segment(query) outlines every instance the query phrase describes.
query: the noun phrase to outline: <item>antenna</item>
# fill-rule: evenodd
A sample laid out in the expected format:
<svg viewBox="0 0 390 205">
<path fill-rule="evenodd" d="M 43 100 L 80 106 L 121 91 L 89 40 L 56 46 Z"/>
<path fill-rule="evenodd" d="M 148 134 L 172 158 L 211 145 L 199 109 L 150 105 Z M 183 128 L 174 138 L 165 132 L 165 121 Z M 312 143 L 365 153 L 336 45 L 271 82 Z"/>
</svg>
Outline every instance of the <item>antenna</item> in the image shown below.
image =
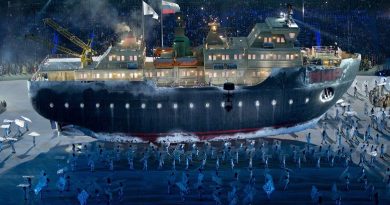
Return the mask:
<svg viewBox="0 0 390 205">
<path fill-rule="evenodd" d="M 293 21 L 292 16 L 293 12 L 293 8 L 291 4 L 287 4 L 287 11 L 288 9 L 287 13 L 287 17 L 286 21 L 289 26 Z"/>
</svg>

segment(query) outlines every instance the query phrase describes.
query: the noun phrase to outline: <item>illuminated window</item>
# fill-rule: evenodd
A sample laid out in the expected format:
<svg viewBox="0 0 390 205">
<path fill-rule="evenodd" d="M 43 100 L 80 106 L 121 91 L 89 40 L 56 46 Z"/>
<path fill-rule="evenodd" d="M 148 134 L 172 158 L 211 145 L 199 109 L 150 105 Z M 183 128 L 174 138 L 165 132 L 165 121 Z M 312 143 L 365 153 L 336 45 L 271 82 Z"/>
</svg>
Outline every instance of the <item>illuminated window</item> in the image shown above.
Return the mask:
<svg viewBox="0 0 390 205">
<path fill-rule="evenodd" d="M 214 73 L 214 77 L 217 77 L 217 73 L 215 71 Z"/>
<path fill-rule="evenodd" d="M 96 78 L 99 79 L 100 78 L 100 74 L 98 74 L 100 73 L 96 74 Z"/>
<path fill-rule="evenodd" d="M 121 60 L 121 57 L 120 56 L 116 56 L 116 60 L 119 61 Z"/>
<path fill-rule="evenodd" d="M 214 55 L 213 56 L 213 60 L 216 60 L 216 57 L 218 56 Z"/>
<path fill-rule="evenodd" d="M 121 56 L 121 60 L 124 61 L 125 61 L 125 56 Z"/>
<path fill-rule="evenodd" d="M 265 37 L 264 39 L 264 43 L 271 43 L 272 42 L 272 38 L 270 37 Z"/>
<path fill-rule="evenodd" d="M 161 76 L 164 77 L 165 75 L 164 71 L 163 73 L 162 71 Z"/>
<path fill-rule="evenodd" d="M 277 37 L 277 43 L 280 43 L 280 37 Z"/>
<path fill-rule="evenodd" d="M 157 77 L 160 77 L 161 73 L 160 75 L 160 72 L 157 72 Z"/>
<path fill-rule="evenodd" d="M 234 54 L 234 60 L 237 60 L 238 58 L 237 54 Z"/>
<path fill-rule="evenodd" d="M 225 60 L 225 55 L 222 55 L 222 60 Z"/>
<path fill-rule="evenodd" d="M 277 60 L 277 55 L 275 54 L 273 54 L 273 60 Z"/>
<path fill-rule="evenodd" d="M 279 54 L 278 56 L 278 60 L 282 60 L 282 55 Z"/>
<path fill-rule="evenodd" d="M 228 56 L 227 54 L 225 58 L 227 59 L 225 60 L 227 60 L 231 59 L 230 58 L 229 54 Z"/>
<path fill-rule="evenodd" d="M 252 55 L 250 53 L 248 56 L 249 61 L 250 60 L 252 59 Z"/>
<path fill-rule="evenodd" d="M 297 34 L 293 33 L 289 33 L 289 37 L 292 39 L 296 37 L 294 36 Z"/>
<path fill-rule="evenodd" d="M 281 43 L 285 43 L 285 41 L 284 37 L 281 37 Z"/>
<path fill-rule="evenodd" d="M 264 56 L 264 54 L 261 54 L 261 58 L 262 60 L 265 59 Z"/>
<path fill-rule="evenodd" d="M 294 60 L 294 55 L 290 55 L 290 59 L 293 60 Z"/>
<path fill-rule="evenodd" d="M 111 79 L 113 75 L 111 74 L 113 73 L 109 73 L 109 78 Z"/>
<path fill-rule="evenodd" d="M 242 57 L 242 54 L 239 54 L 239 58 L 241 61 Z"/>
<path fill-rule="evenodd" d="M 111 54 L 109 57 L 109 61 L 112 61 L 113 60 L 113 56 Z"/>
<path fill-rule="evenodd" d="M 129 60 L 132 61 L 133 61 L 133 56 L 129 56 Z"/>
<path fill-rule="evenodd" d="M 123 79 L 125 77 L 125 73 L 122 73 L 121 76 Z"/>
<path fill-rule="evenodd" d="M 253 61 L 254 60 L 256 59 L 256 55 L 254 53 L 252 56 Z"/>
<path fill-rule="evenodd" d="M 130 73 L 130 77 L 133 78 L 134 78 L 134 74 L 132 73 Z"/>
<path fill-rule="evenodd" d="M 290 55 L 288 53 L 286 56 L 286 60 L 290 60 Z"/>
<path fill-rule="evenodd" d="M 252 77 L 256 77 L 256 72 L 252 72 Z"/>
<path fill-rule="evenodd" d="M 134 61 L 137 61 L 137 56 L 134 56 Z"/>
</svg>

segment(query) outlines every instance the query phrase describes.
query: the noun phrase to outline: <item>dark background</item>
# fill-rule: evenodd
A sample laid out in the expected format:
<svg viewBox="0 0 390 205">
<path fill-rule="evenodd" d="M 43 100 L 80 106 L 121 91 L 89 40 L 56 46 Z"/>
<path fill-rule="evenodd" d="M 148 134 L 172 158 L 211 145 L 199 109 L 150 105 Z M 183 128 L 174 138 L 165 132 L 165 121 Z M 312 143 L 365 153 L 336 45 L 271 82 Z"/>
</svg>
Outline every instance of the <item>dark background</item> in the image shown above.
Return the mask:
<svg viewBox="0 0 390 205">
<path fill-rule="evenodd" d="M 192 42 L 193 46 L 201 45 L 208 32 L 207 24 L 211 18 L 218 18 L 222 26 L 227 28 L 227 36 L 247 36 L 255 24 L 264 21 L 266 17 L 278 15 L 282 11 L 286 11 L 286 3 L 292 3 L 294 7 L 294 17 L 301 28 L 301 33 L 299 37 L 300 46 L 332 45 L 336 42 L 342 49 L 363 54 L 363 58 L 371 61 L 372 65 L 384 62 L 386 58 L 390 57 L 390 1 L 386 0 L 292 0 L 288 1 L 274 0 L 191 0 L 176 0 L 186 18 L 187 29 L 186 33 Z M 141 0 L 21 0 L 15 0 L 7 1 L 1 0 L 0 5 L 0 64 L 26 64 L 31 66 L 40 62 L 46 55 L 60 53 L 55 49 L 48 49 L 37 43 L 23 39 L 25 34 L 32 33 L 59 45 L 63 45 L 77 51 L 81 50 L 48 27 L 43 24 L 42 18 L 51 18 L 86 42 L 88 38 L 93 38 L 93 48 L 101 52 L 111 44 L 109 43 L 118 39 L 118 35 L 115 31 L 116 25 L 120 24 L 129 26 L 133 33 L 141 34 Z M 160 22 L 145 16 L 146 27 L 147 53 L 151 54 L 152 49 L 161 45 Z M 164 15 L 164 46 L 171 46 L 174 37 L 173 33 L 175 24 L 174 15 Z M 160 0 L 150 0 L 146 1 L 160 14 Z M 305 8 L 304 16 L 302 11 L 303 3 Z"/>
</svg>

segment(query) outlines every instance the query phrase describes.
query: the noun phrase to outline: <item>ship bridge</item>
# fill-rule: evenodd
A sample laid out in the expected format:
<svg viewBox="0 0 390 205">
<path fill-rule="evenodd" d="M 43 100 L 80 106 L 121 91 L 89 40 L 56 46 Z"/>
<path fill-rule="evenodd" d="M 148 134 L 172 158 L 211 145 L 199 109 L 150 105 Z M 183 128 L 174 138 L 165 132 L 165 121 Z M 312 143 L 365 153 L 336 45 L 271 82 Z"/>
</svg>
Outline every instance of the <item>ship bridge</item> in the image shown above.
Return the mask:
<svg viewBox="0 0 390 205">
<path fill-rule="evenodd" d="M 221 84 L 226 81 L 238 84 L 256 84 L 260 83 L 270 75 L 272 68 L 286 68 L 302 66 L 302 54 L 300 48 L 295 48 L 294 44 L 299 33 L 299 28 L 297 24 L 284 15 L 277 18 L 267 18 L 265 22 L 256 24 L 247 37 L 225 37 L 222 32 L 218 32 L 219 24 L 215 22 L 209 24 L 210 31 L 206 39 L 203 52 L 204 56 L 204 64 L 207 80 L 212 84 Z"/>
</svg>

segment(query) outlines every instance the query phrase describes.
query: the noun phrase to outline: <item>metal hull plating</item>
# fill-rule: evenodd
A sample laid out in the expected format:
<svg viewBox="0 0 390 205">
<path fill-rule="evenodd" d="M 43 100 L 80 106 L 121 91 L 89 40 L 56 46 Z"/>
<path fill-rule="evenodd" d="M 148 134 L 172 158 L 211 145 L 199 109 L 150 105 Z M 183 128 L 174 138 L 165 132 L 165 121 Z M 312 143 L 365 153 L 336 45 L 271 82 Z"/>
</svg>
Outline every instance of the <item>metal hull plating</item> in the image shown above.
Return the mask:
<svg viewBox="0 0 390 205">
<path fill-rule="evenodd" d="M 155 86 L 152 82 L 148 81 L 137 82 L 133 81 L 112 81 L 90 82 L 66 81 L 61 82 L 51 81 L 29 81 L 29 93 L 34 109 L 45 118 L 64 124 L 71 124 L 86 128 L 95 132 L 118 133 L 124 133 L 130 136 L 143 137 L 162 136 L 178 132 L 191 133 L 199 136 L 224 135 L 231 133 L 255 131 L 265 127 L 279 127 L 290 126 L 309 121 L 322 115 L 344 94 L 353 82 L 360 63 L 360 59 L 346 59 L 340 64 L 343 71 L 342 77 L 335 81 L 313 84 L 307 84 L 306 68 L 286 68 L 280 69 L 274 68 L 270 77 L 260 84 L 252 86 L 238 87 L 233 92 L 233 109 L 229 112 L 224 109 L 223 104 L 226 100 L 224 95 L 225 91 L 218 87 L 178 88 L 164 88 Z M 320 99 L 321 92 L 326 88 L 332 88 L 335 96 L 329 101 L 323 103 Z"/>
</svg>

